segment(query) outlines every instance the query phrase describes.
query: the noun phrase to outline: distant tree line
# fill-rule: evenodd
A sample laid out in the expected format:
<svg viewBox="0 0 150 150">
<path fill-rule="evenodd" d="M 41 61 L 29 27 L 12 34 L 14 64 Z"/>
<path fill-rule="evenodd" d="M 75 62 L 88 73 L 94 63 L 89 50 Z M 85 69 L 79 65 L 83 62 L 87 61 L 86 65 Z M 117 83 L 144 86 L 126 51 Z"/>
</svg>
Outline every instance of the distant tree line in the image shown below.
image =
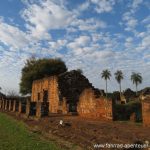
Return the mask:
<svg viewBox="0 0 150 150">
<path fill-rule="evenodd" d="M 137 93 L 137 88 L 139 84 L 141 84 L 143 79 L 140 73 L 138 73 L 132 72 L 131 76 L 131 80 L 133 83 L 134 85 L 135 83 L 136 91 L 136 95 Z M 114 73 L 115 77 L 115 78 L 119 85 L 120 96 L 121 98 L 121 83 L 124 78 L 123 72 L 120 70 L 118 70 Z M 104 78 L 105 82 L 106 80 L 106 98 L 107 96 L 107 92 L 108 94 L 107 87 L 108 86 L 107 83 L 109 79 L 110 81 L 111 73 L 108 69 L 104 70 L 103 70 L 101 74 L 101 77 Z"/>
</svg>

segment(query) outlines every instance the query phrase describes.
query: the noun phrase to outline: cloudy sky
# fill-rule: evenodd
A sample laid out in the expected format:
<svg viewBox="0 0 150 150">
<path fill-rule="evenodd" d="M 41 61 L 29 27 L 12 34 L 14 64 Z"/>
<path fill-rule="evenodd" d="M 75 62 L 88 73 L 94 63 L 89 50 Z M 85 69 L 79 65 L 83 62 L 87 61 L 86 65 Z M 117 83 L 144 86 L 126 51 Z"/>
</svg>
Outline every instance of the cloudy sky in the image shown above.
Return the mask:
<svg viewBox="0 0 150 150">
<path fill-rule="evenodd" d="M 135 89 L 130 80 L 130 76 L 133 71 L 142 73 L 143 79 L 143 83 L 139 87 L 139 89 L 150 85 L 150 0 L 1 0 L 0 3 L 0 85 L 5 93 L 12 90 L 19 91 L 19 85 L 21 74 L 21 69 L 23 66 L 26 59 L 33 55 L 40 58 L 43 57 L 59 57 L 63 59 L 69 69 L 82 69 L 84 73 L 95 87 L 103 89 L 105 88 L 105 82 L 101 79 L 100 75 L 103 69 L 109 69 L 113 76 L 109 82 L 109 91 L 118 90 L 118 85 L 114 78 L 114 72 L 118 69 L 122 70 L 124 74 L 124 79 L 122 83 L 123 89 L 128 87 Z"/>
</svg>

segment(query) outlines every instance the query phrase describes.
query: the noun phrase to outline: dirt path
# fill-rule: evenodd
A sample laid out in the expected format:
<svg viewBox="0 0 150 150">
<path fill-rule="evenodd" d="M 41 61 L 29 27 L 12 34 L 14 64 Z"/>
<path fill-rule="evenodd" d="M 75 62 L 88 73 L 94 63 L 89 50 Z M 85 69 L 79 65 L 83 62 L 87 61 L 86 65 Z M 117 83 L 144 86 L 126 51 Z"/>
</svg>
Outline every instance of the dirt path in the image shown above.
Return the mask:
<svg viewBox="0 0 150 150">
<path fill-rule="evenodd" d="M 150 128 L 146 127 L 143 127 L 142 124 L 138 124 L 130 122 L 116 122 L 100 120 L 98 121 L 84 119 L 77 116 L 66 116 L 54 115 L 37 120 L 29 118 L 30 119 L 25 119 L 21 116 L 17 116 L 12 113 L 7 113 L 10 115 L 14 116 L 16 119 L 21 120 L 28 124 L 29 127 L 35 132 L 39 132 L 43 134 L 46 138 L 49 138 L 59 142 L 60 146 L 61 145 L 67 149 L 73 149 L 72 145 L 74 145 L 74 149 L 78 150 L 83 149 L 87 150 L 94 149 L 94 144 L 104 144 L 108 143 L 121 144 L 129 144 L 137 142 L 135 141 L 140 141 L 144 142 L 146 141 L 150 141 Z M 63 125 L 59 124 L 60 120 L 63 120 Z M 105 150 L 107 150 L 106 147 Z"/>
</svg>

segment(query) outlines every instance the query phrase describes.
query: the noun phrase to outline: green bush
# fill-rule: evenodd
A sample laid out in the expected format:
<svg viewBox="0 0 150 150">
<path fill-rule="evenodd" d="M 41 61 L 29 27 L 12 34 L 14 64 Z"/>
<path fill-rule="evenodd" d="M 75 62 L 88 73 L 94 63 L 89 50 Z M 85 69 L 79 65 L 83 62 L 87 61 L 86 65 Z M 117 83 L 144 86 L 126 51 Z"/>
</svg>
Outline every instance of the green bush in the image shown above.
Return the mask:
<svg viewBox="0 0 150 150">
<path fill-rule="evenodd" d="M 114 110 L 114 120 L 122 120 L 120 121 L 126 120 L 130 120 L 130 116 L 134 113 L 135 113 L 135 118 L 136 116 L 135 121 L 137 122 L 141 122 L 142 120 L 142 109 L 141 102 L 139 100 L 135 100 L 133 101 L 128 102 L 130 103 L 122 104 L 115 104 L 114 107 L 113 112 Z"/>
</svg>

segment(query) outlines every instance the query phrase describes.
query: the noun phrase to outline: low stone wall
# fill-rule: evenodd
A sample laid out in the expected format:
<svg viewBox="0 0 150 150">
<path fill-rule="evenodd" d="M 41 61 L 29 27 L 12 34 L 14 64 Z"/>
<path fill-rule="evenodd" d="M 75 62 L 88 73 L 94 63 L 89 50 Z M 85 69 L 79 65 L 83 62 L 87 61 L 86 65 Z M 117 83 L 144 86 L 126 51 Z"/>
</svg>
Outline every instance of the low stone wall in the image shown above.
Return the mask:
<svg viewBox="0 0 150 150">
<path fill-rule="evenodd" d="M 91 89 L 87 89 L 85 90 L 84 90 L 82 94 L 80 96 L 77 108 L 77 113 L 78 111 L 79 116 L 88 118 L 99 119 L 101 118 L 112 119 L 112 101 L 104 98 L 103 97 L 97 98 L 96 97 L 93 90 Z"/>
<path fill-rule="evenodd" d="M 144 99 L 146 100 L 142 100 L 142 111 L 143 121 L 143 125 L 146 126 L 150 127 L 150 99 Z"/>
</svg>

